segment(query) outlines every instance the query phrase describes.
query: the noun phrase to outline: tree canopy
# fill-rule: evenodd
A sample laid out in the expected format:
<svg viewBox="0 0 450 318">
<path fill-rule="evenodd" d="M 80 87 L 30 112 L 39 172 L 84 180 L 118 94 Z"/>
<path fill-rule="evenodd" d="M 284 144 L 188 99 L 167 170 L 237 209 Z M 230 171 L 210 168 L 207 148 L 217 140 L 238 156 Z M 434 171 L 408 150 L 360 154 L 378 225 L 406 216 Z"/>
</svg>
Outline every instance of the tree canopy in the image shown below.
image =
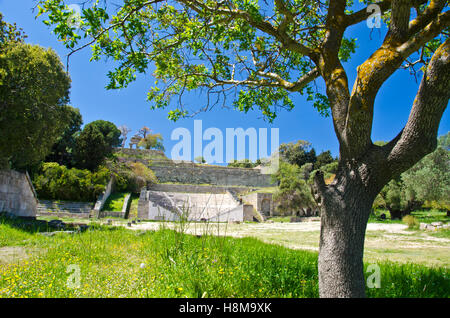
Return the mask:
<svg viewBox="0 0 450 318">
<path fill-rule="evenodd" d="M 145 137 L 144 137 L 139 141 L 138 145 L 139 147 L 143 147 L 145 149 L 152 149 L 164 151 L 163 140 L 163 138 L 161 134 L 157 133 L 154 134 L 150 132 L 148 132 Z"/>
<path fill-rule="evenodd" d="M 117 147 L 121 145 L 120 137 L 121 133 L 117 127 L 111 122 L 102 120 L 98 120 L 87 124 L 76 138 L 76 142 L 74 154 L 75 167 L 82 169 L 87 169 L 93 171 L 101 164 L 104 162 L 105 158 L 111 155 L 114 147 Z"/>
<path fill-rule="evenodd" d="M 3 167 L 8 166 L 18 169 L 24 169 L 37 164 L 44 159 L 59 136 L 66 127 L 70 119 L 71 108 L 66 105 L 69 101 L 70 78 L 56 53 L 50 49 L 45 49 L 37 45 L 32 45 L 23 43 L 24 38 L 14 25 L 10 25 L 3 21 L 0 15 L 0 129 L 1 133 L 0 144 L 0 160 Z"/>
<path fill-rule="evenodd" d="M 69 167 L 73 165 L 73 155 L 75 148 L 76 142 L 76 138 L 78 134 L 81 130 L 81 125 L 83 124 L 82 117 L 78 108 L 68 107 L 69 123 L 66 128 L 63 132 L 58 138 L 56 142 L 53 146 L 51 152 L 45 159 L 46 162 L 55 162 Z"/>
</svg>

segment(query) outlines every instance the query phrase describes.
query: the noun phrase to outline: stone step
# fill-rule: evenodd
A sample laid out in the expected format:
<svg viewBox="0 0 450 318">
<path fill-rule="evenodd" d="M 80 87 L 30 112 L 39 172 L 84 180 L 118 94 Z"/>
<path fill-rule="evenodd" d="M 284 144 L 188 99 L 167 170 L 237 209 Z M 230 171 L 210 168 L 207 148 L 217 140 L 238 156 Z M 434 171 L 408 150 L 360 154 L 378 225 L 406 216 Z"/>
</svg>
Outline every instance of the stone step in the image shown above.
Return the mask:
<svg viewBox="0 0 450 318">
<path fill-rule="evenodd" d="M 90 213 L 93 207 L 93 203 L 87 202 L 70 202 L 68 201 L 64 202 L 58 201 L 40 200 L 37 209 L 38 213 L 41 212 L 56 212 L 79 213 Z"/>
</svg>

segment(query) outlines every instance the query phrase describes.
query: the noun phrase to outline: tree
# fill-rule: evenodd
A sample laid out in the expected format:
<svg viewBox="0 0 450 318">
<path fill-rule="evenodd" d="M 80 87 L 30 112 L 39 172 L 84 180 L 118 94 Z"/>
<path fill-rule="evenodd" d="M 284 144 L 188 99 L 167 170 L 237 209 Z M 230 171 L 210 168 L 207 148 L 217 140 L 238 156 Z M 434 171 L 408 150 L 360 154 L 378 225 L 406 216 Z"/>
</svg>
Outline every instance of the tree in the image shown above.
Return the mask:
<svg viewBox="0 0 450 318">
<path fill-rule="evenodd" d="M 414 200 L 422 203 L 435 201 L 436 205 L 442 208 L 450 206 L 450 151 L 445 149 L 442 147 L 438 147 L 434 152 L 426 156 L 414 166 L 402 174 L 401 178 L 404 184 L 405 189 Z"/>
<path fill-rule="evenodd" d="M 314 164 L 314 169 L 320 169 L 321 167 L 331 163 L 335 161 L 336 160 L 332 157 L 330 149 L 321 153 L 317 156 L 316 161 Z"/>
<path fill-rule="evenodd" d="M 120 147 L 122 140 L 120 139 L 121 133 L 121 131 L 117 128 L 115 124 L 111 122 L 103 120 L 97 120 L 85 125 L 88 126 L 92 126 L 98 129 L 102 134 L 106 143 L 112 148 L 115 147 Z"/>
<path fill-rule="evenodd" d="M 206 162 L 206 161 L 204 157 L 203 156 L 199 156 L 195 158 L 194 159 L 194 160 L 201 164 L 207 163 Z"/>
<path fill-rule="evenodd" d="M 93 125 L 86 125 L 80 134 L 76 138 L 74 155 L 75 167 L 81 169 L 86 169 L 93 171 L 97 169 L 112 152 L 112 148 L 107 142 L 104 136 L 97 126 Z"/>
<path fill-rule="evenodd" d="M 76 139 L 77 134 L 81 131 L 82 119 L 79 109 L 68 106 L 68 110 L 69 118 L 69 123 L 66 128 L 53 146 L 51 152 L 45 159 L 46 162 L 56 162 L 60 164 L 69 167 L 73 166 L 73 154 L 75 149 Z"/>
<path fill-rule="evenodd" d="M 73 53 L 92 46 L 93 60 L 110 57 L 119 62 L 118 66 L 108 74 L 110 81 L 107 88 L 114 89 L 125 87 L 136 78 L 135 73 L 144 73 L 152 63 L 156 80 L 148 95 L 153 108 L 173 107 L 167 115 L 172 120 L 193 115 L 185 106 L 183 97 L 193 90 L 202 89 L 206 94 L 201 110 L 208 110 L 217 105 L 226 105 L 231 100 L 236 109 L 245 112 L 258 107 L 269 120 L 275 119 L 277 109 L 294 107 L 290 93 L 306 94 L 321 114 L 332 116 L 334 128 L 340 147 L 338 173 L 331 184 L 326 184 L 321 173 L 316 173 L 314 184 L 315 198 L 321 207 L 321 230 L 318 266 L 320 297 L 365 297 L 365 282 L 363 268 L 363 251 L 366 226 L 374 199 L 385 185 L 435 149 L 438 127 L 450 95 L 450 41 L 448 37 L 450 18 L 446 0 L 415 1 L 399 0 L 383 0 L 377 4 L 388 26 L 382 45 L 358 67 L 354 86 L 350 86 L 344 64 L 356 50 L 356 39 L 346 36 L 346 30 L 371 18 L 372 12 L 366 5 L 373 1 L 363 1 L 350 7 L 353 1 L 274 0 L 273 6 L 264 1 L 223 0 L 218 2 L 205 0 L 152 1 L 128 0 L 110 17 L 107 11 L 107 1 L 94 3 L 83 11 L 81 29 L 69 28 L 67 15 L 61 14 L 64 9 L 59 0 L 40 0 L 39 15 L 46 13 L 46 24 L 56 26 L 54 32 Z M 402 68 L 424 73 L 407 123 L 394 139 L 383 146 L 374 145 L 371 138 L 375 99 L 381 87 L 395 71 Z M 313 82 L 320 77 L 326 86 L 324 95 Z"/>
<path fill-rule="evenodd" d="M 139 141 L 138 145 L 139 147 L 143 147 L 145 149 L 152 149 L 164 151 L 163 140 L 162 135 L 158 133 L 157 134 L 153 134 L 149 133 Z"/>
<path fill-rule="evenodd" d="M 243 168 L 254 168 L 260 165 L 261 165 L 261 159 L 257 159 L 254 163 L 249 159 L 245 159 L 239 160 L 234 159 L 233 161 L 228 163 L 229 168 L 230 167 Z"/>
<path fill-rule="evenodd" d="M 449 151 L 440 146 L 435 151 L 425 157 L 408 170 L 403 173 L 398 177 L 390 181 L 381 191 L 375 206 L 382 206 L 390 211 L 391 219 L 399 219 L 427 203 L 436 208 L 447 209 L 450 205 L 450 172 L 448 168 L 450 165 L 450 151 Z M 440 145 L 444 139 L 442 135 L 439 139 Z"/>
<path fill-rule="evenodd" d="M 86 125 L 81 133 L 76 138 L 76 145 L 74 155 L 76 168 L 94 170 L 103 163 L 106 158 L 112 154 L 113 148 L 120 146 L 121 142 L 120 137 L 121 133 L 117 127 L 112 122 L 101 120 L 96 120 Z"/>
<path fill-rule="evenodd" d="M 5 48 L 8 44 L 13 43 L 23 43 L 23 41 L 28 37 L 23 33 L 23 29 L 17 28 L 17 26 L 15 23 L 11 24 L 5 21 L 4 21 L 2 12 L 1 14 L 0 12 L 0 44 L 1 44 L 0 48 Z"/>
<path fill-rule="evenodd" d="M 310 187 L 303 177 L 304 173 L 301 168 L 296 165 L 281 161 L 277 173 L 273 175 L 273 181 L 277 181 L 279 185 L 277 190 L 274 195 L 274 199 L 277 204 L 277 209 L 285 213 L 287 212 L 293 215 L 307 215 L 309 210 L 316 210 L 317 206 L 311 193 Z M 306 165 L 312 165 L 307 163 Z"/>
<path fill-rule="evenodd" d="M 443 148 L 447 150 L 448 151 L 450 151 L 450 131 L 446 133 L 448 134 L 443 135 L 438 138 L 438 145 Z"/>
<path fill-rule="evenodd" d="M 138 135 L 145 139 L 148 134 L 151 133 L 151 129 L 149 127 L 145 126 L 143 127 L 138 131 L 137 135 Z"/>
<path fill-rule="evenodd" d="M 122 138 L 122 142 L 121 147 L 124 148 L 126 143 L 128 133 L 132 130 L 125 125 L 122 125 L 118 127 L 118 128 L 121 133 Z"/>
<path fill-rule="evenodd" d="M 37 45 L 31 45 L 23 43 L 23 38 L 17 29 L 3 21 L 0 14 L 0 129 L 1 133 L 0 144 L 0 168 L 10 167 L 17 169 L 28 169 L 40 163 L 50 151 L 52 146 L 65 128 L 69 120 L 70 114 L 70 108 L 65 106 L 69 100 L 70 78 L 66 72 L 57 54 L 52 49 L 45 49 Z"/>
<path fill-rule="evenodd" d="M 295 143 L 291 142 L 289 143 L 281 144 L 279 148 L 279 153 L 282 159 L 286 161 L 291 164 L 295 164 L 300 167 L 306 163 L 310 163 L 314 164 L 316 160 L 316 156 L 315 151 L 311 144 L 307 141 L 299 140 Z"/>
</svg>

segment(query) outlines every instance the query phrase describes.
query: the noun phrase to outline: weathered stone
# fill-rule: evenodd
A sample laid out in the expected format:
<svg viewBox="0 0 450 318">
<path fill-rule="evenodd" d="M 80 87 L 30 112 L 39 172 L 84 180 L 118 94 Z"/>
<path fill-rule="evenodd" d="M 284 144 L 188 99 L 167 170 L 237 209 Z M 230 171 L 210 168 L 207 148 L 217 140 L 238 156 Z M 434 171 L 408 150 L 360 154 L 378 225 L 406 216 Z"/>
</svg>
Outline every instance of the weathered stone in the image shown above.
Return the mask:
<svg viewBox="0 0 450 318">
<path fill-rule="evenodd" d="M 51 237 L 55 235 L 55 232 L 41 232 L 37 234 L 44 236 Z"/>
<path fill-rule="evenodd" d="M 36 217 L 37 207 L 37 196 L 30 179 L 27 173 L 22 173 L 11 170 L 0 170 L 0 210 L 17 216 L 26 217 Z"/>
</svg>

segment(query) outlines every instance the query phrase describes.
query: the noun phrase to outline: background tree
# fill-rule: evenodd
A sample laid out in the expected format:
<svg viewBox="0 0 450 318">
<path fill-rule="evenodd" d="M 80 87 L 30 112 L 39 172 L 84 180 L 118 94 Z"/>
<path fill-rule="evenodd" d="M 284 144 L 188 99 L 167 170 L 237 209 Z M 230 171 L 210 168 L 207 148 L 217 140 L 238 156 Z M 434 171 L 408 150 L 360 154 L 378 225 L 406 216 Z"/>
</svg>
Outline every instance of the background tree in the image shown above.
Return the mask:
<svg viewBox="0 0 450 318">
<path fill-rule="evenodd" d="M 75 149 L 76 139 L 77 134 L 81 131 L 81 125 L 83 124 L 82 117 L 79 111 L 79 109 L 68 106 L 69 122 L 66 128 L 63 132 L 58 138 L 56 142 L 53 146 L 51 152 L 45 159 L 46 162 L 56 162 L 60 164 L 60 165 L 64 165 L 70 168 L 73 164 L 73 154 Z"/>
<path fill-rule="evenodd" d="M 164 151 L 163 140 L 163 138 L 161 134 L 157 133 L 156 134 L 148 133 L 145 137 L 140 140 L 138 144 L 139 147 L 143 147 L 145 149 L 153 149 L 157 150 Z"/>
<path fill-rule="evenodd" d="M 282 159 L 286 161 L 291 164 L 295 164 L 300 167 L 307 163 L 311 163 L 314 164 L 317 159 L 315 151 L 310 142 L 302 140 L 299 140 L 295 143 L 293 142 L 281 144 L 279 148 L 279 153 Z"/>
<path fill-rule="evenodd" d="M 152 63 L 156 80 L 148 95 L 153 108 L 172 107 L 167 116 L 174 120 L 192 115 L 184 105 L 182 98 L 192 90 L 201 89 L 205 92 L 205 101 L 200 110 L 207 110 L 231 100 L 234 107 L 244 112 L 257 108 L 271 121 L 279 108 L 294 108 L 290 93 L 306 94 L 321 114 L 332 116 L 334 128 L 340 147 L 338 172 L 332 183 L 327 185 L 321 172 L 315 174 L 315 197 L 321 209 L 321 233 L 318 265 L 320 297 L 365 297 L 365 283 L 363 267 L 363 254 L 366 226 L 374 199 L 385 185 L 435 149 L 438 127 L 450 95 L 450 42 L 447 38 L 450 19 L 447 0 L 412 1 L 400 0 L 384 0 L 377 4 L 389 28 L 381 45 L 358 67 L 354 85 L 349 84 L 347 73 L 342 64 L 356 51 L 356 38 L 346 37 L 346 31 L 355 24 L 364 23 L 373 13 L 365 6 L 373 1 L 365 1 L 357 4 L 346 0 L 317 1 L 313 0 L 274 0 L 273 4 L 263 1 L 224 0 L 219 2 L 206 0 L 151 1 L 127 0 L 115 12 L 107 11 L 108 1 L 94 2 L 83 10 L 80 30 L 70 26 L 68 14 L 64 14 L 63 0 L 40 0 L 39 15 L 46 13 L 46 24 L 55 26 L 54 32 L 73 53 L 85 47 L 92 47 L 92 61 L 110 57 L 119 63 L 108 75 L 110 82 L 106 88 L 115 89 L 125 87 L 136 78 L 136 72 L 144 73 Z M 371 138 L 375 99 L 381 87 L 397 69 L 412 68 L 420 65 L 424 73 L 406 125 L 395 138 L 382 147 L 374 145 Z M 324 94 L 313 83 L 320 76 L 326 87 Z"/>
<path fill-rule="evenodd" d="M 198 163 L 202 164 L 206 163 L 206 161 L 204 157 L 203 156 L 199 156 L 193 159 Z"/>
<path fill-rule="evenodd" d="M 18 28 L 16 24 L 15 23 L 11 24 L 5 21 L 3 15 L 0 11 L 0 50 L 6 48 L 7 45 L 13 43 L 23 43 L 23 41 L 28 37 L 24 33 L 22 29 Z"/>
<path fill-rule="evenodd" d="M 122 125 L 118 127 L 118 128 L 121 133 L 122 141 L 121 147 L 124 148 L 126 143 L 128 133 L 132 130 L 125 125 Z"/>
<path fill-rule="evenodd" d="M 146 138 L 147 135 L 151 133 L 151 129 L 149 127 L 145 126 L 140 129 L 139 130 L 137 134 L 138 135 L 142 137 L 142 138 Z"/>
<path fill-rule="evenodd" d="M 98 166 L 102 164 L 106 158 L 112 154 L 113 148 L 119 146 L 121 143 L 120 136 L 120 132 L 114 124 L 110 122 L 101 120 L 97 120 L 86 125 L 82 131 L 77 137 L 74 155 L 75 163 L 75 167 L 82 169 L 88 169 L 92 171 L 96 170 Z"/>
<path fill-rule="evenodd" d="M 316 160 L 314 164 L 314 169 L 320 169 L 321 167 L 331 163 L 335 161 L 337 161 L 332 157 L 331 152 L 330 150 L 320 153 L 316 158 Z"/>
<path fill-rule="evenodd" d="M 15 27 L 5 23 L 0 15 L 0 130 L 1 134 L 0 143 L 0 164 L 1 168 L 10 167 L 16 169 L 28 169 L 43 160 L 50 151 L 52 146 L 65 128 L 70 118 L 70 108 L 65 106 L 69 100 L 70 79 L 63 66 L 58 56 L 54 51 L 35 45 L 24 44 L 22 37 Z"/>
<path fill-rule="evenodd" d="M 233 161 L 228 163 L 229 168 L 230 167 L 243 168 L 253 168 L 258 166 L 261 165 L 261 161 L 262 160 L 258 159 L 254 162 L 253 163 L 250 159 L 246 159 L 238 160 L 234 159 Z"/>
<path fill-rule="evenodd" d="M 425 157 L 412 167 L 395 179 L 390 181 L 382 190 L 376 203 L 375 207 L 383 207 L 389 210 L 392 219 L 400 219 L 405 215 L 424 206 L 447 210 L 450 208 L 450 152 L 443 147 L 439 146 L 435 151 Z M 439 144 L 444 145 L 446 135 L 439 138 Z"/>
<path fill-rule="evenodd" d="M 98 129 L 102 134 L 106 143 L 112 148 L 115 147 L 120 147 L 122 141 L 120 137 L 121 133 L 114 123 L 108 121 L 102 120 L 97 120 L 85 125 L 88 126 L 92 126 Z"/>
<path fill-rule="evenodd" d="M 317 206 L 311 193 L 310 187 L 302 176 L 304 175 L 304 171 L 296 165 L 293 165 L 281 160 L 278 172 L 272 176 L 273 180 L 278 183 L 278 188 L 274 195 L 274 200 L 279 211 L 283 213 L 287 213 L 293 215 L 308 215 L 313 210 L 317 210 Z"/>
<path fill-rule="evenodd" d="M 450 131 L 446 133 L 448 134 L 443 135 L 438 138 L 438 145 L 448 151 L 450 151 Z"/>
</svg>

